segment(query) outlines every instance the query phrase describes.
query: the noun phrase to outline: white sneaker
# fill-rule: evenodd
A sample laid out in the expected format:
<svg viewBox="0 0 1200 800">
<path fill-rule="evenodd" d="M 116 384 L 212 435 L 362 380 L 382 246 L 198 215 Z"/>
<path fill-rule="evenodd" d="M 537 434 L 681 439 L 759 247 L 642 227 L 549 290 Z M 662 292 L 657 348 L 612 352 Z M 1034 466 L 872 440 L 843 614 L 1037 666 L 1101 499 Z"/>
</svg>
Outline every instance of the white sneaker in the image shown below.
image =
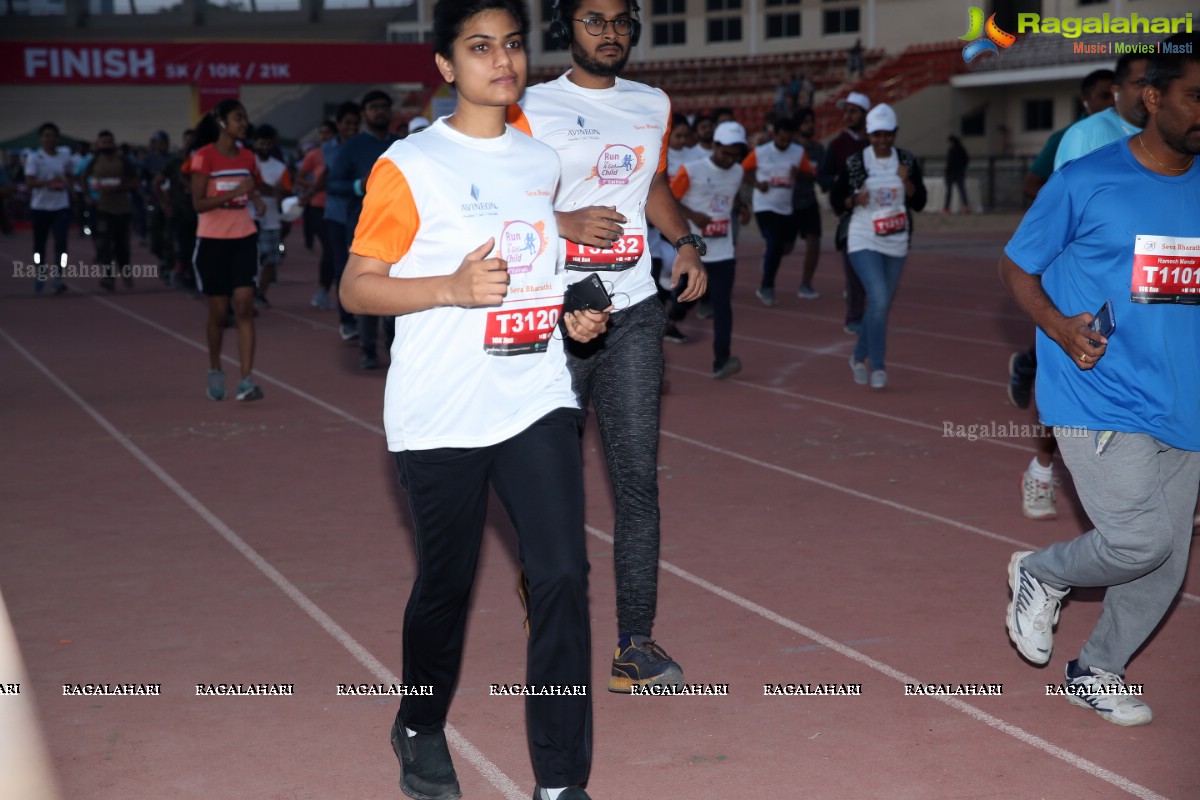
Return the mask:
<svg viewBox="0 0 1200 800">
<path fill-rule="evenodd" d="M 801 286 L 797 292 L 797 296 L 802 299 L 814 300 L 820 298 L 820 293 L 808 286 Z"/>
<path fill-rule="evenodd" d="M 1021 563 L 1033 551 L 1020 551 L 1013 554 L 1008 568 L 1009 584 L 1012 597 L 1007 610 L 1007 627 L 1009 636 L 1023 657 L 1034 664 L 1045 664 L 1050 660 L 1053 644 L 1053 628 L 1058 621 L 1062 598 L 1067 594 L 1068 590 L 1056 590 L 1042 583 L 1023 569 Z"/>
<path fill-rule="evenodd" d="M 765 306 L 771 306 L 775 305 L 775 296 L 773 288 L 759 288 L 754 291 L 756 296 Z"/>
<path fill-rule="evenodd" d="M 1022 510 L 1025 517 L 1036 520 L 1051 520 L 1056 518 L 1055 491 L 1053 483 L 1039 481 L 1034 479 L 1027 468 L 1022 477 Z"/>
<path fill-rule="evenodd" d="M 1093 667 L 1084 672 L 1075 659 L 1068 663 L 1066 670 L 1066 698 L 1072 704 L 1096 711 L 1105 720 L 1121 726 L 1138 726 L 1148 724 L 1153 718 L 1151 709 L 1133 694 L 1121 676 Z"/>
<path fill-rule="evenodd" d="M 719 367 L 715 367 L 712 376 L 714 379 L 721 380 L 736 374 L 741 371 L 742 365 L 740 359 L 736 356 L 731 356 Z"/>
<path fill-rule="evenodd" d="M 887 383 L 887 375 L 885 370 L 873 370 L 870 375 L 870 386 L 874 389 L 882 389 L 886 387 Z"/>
<path fill-rule="evenodd" d="M 849 360 L 849 364 L 853 374 L 854 382 L 859 385 L 866 385 L 868 382 L 868 371 L 865 362 L 855 361 L 852 355 Z"/>
</svg>

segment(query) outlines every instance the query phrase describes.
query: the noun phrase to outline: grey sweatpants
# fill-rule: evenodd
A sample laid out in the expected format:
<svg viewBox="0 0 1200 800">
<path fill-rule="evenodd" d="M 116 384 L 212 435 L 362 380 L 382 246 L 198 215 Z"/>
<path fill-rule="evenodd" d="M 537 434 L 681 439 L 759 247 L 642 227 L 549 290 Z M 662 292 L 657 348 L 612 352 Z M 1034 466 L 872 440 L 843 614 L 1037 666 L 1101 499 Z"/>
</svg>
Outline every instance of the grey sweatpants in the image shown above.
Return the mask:
<svg viewBox="0 0 1200 800">
<path fill-rule="evenodd" d="M 1032 576 L 1052 586 L 1107 587 L 1101 618 L 1079 656 L 1080 665 L 1123 675 L 1128 661 L 1161 621 L 1181 587 L 1187 568 L 1197 496 L 1200 485 L 1200 453 L 1175 449 L 1146 434 L 1114 433 L 1098 454 L 1102 431 L 1055 430 L 1060 452 L 1071 473 L 1079 497 L 1095 528 L 1072 540 L 1057 543 L 1029 556 L 1022 565 Z"/>
<path fill-rule="evenodd" d="M 566 340 L 567 360 L 580 406 L 595 410 L 615 499 L 614 552 L 618 632 L 650 636 L 656 609 L 660 524 L 657 466 L 661 386 L 664 369 L 662 338 L 666 324 L 666 312 L 656 296 L 652 296 L 610 316 L 607 333 L 586 344 Z"/>
</svg>

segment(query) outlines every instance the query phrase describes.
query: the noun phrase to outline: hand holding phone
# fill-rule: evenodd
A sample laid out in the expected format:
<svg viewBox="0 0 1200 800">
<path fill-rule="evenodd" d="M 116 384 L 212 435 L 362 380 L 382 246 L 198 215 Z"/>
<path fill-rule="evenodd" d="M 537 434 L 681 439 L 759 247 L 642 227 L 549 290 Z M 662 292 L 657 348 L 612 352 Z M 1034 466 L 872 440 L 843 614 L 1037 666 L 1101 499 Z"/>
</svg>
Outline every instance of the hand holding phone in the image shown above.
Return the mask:
<svg viewBox="0 0 1200 800">
<path fill-rule="evenodd" d="M 1104 303 L 1104 304 L 1095 315 L 1089 326 L 1091 330 L 1099 334 L 1107 339 L 1114 333 L 1116 326 L 1114 310 L 1110 299 Z M 1096 340 L 1088 339 L 1089 343 L 1094 347 L 1099 347 L 1102 343 Z"/>
<path fill-rule="evenodd" d="M 583 280 L 570 284 L 565 292 L 562 315 L 559 323 L 563 334 L 582 343 L 589 341 L 605 331 L 608 316 L 599 312 L 605 312 L 612 308 L 611 298 L 598 275 L 592 273 Z M 574 320 L 574 330 L 568 327 L 568 320 Z M 592 312 L 590 321 L 585 320 L 588 312 Z M 583 320 L 583 328 L 578 327 Z"/>
</svg>

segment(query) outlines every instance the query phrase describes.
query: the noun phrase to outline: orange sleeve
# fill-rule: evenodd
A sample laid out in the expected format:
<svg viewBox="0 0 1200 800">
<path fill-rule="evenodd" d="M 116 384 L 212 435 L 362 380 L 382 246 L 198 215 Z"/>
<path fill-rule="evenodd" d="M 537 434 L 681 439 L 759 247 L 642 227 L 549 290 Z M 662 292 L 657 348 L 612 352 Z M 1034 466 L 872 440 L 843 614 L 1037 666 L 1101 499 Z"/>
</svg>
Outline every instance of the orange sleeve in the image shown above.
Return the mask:
<svg viewBox="0 0 1200 800">
<path fill-rule="evenodd" d="M 690 186 L 690 179 L 686 167 L 682 165 L 670 183 L 670 187 L 673 194 L 677 200 L 681 199 L 687 191 Z"/>
<path fill-rule="evenodd" d="M 521 107 L 517 104 L 513 104 L 508 107 L 506 114 L 506 121 L 516 129 L 532 137 L 531 126 Z"/>
<path fill-rule="evenodd" d="M 662 141 L 660 153 L 660 159 L 656 173 L 664 173 L 668 168 L 668 157 L 669 143 L 672 130 L 672 116 L 669 108 L 668 112 L 664 135 Z"/>
<path fill-rule="evenodd" d="M 808 158 L 806 152 L 804 152 L 799 166 L 799 171 L 812 175 L 816 175 L 816 168 Z"/>
<path fill-rule="evenodd" d="M 355 254 L 393 264 L 399 261 L 409 250 L 420 225 L 419 214 L 409 185 L 403 173 L 390 159 L 380 158 L 375 164 L 367 181 L 362 210 L 354 235 L 350 251 Z"/>
<path fill-rule="evenodd" d="M 746 173 L 753 173 L 757 168 L 757 159 L 756 157 L 757 149 L 752 149 L 749 154 L 743 161 L 741 164 Z"/>
</svg>

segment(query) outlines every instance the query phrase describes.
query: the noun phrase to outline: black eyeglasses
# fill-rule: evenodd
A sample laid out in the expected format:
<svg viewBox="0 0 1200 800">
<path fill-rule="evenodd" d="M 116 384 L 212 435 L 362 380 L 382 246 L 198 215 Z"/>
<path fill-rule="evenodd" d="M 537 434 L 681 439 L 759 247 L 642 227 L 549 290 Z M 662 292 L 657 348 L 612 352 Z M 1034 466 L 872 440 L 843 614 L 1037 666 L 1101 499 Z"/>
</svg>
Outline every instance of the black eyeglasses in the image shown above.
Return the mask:
<svg viewBox="0 0 1200 800">
<path fill-rule="evenodd" d="M 583 23 L 585 31 L 591 36 L 602 36 L 610 24 L 616 36 L 629 36 L 633 27 L 633 20 L 627 17 L 622 17 L 612 20 L 608 20 L 598 17 L 589 17 L 585 18 L 572 18 L 576 21 Z"/>
</svg>

